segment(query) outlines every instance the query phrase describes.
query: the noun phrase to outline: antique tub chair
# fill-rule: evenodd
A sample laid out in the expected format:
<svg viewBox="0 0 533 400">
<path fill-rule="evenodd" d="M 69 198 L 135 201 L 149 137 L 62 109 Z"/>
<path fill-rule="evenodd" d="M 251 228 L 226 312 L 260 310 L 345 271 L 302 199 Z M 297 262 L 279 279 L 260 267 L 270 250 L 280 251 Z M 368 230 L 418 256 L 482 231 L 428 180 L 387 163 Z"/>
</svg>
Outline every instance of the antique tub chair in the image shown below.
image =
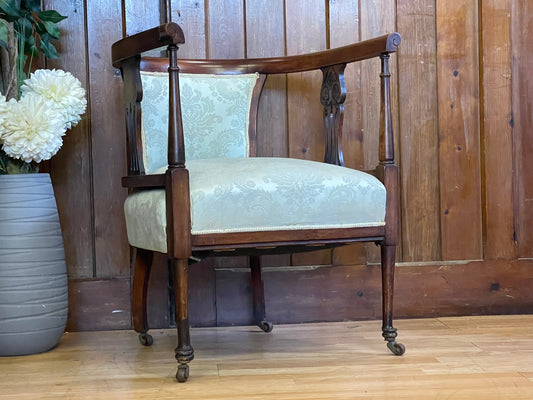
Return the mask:
<svg viewBox="0 0 533 400">
<path fill-rule="evenodd" d="M 169 23 L 120 40 L 112 45 L 112 63 L 122 72 L 127 136 L 128 174 L 121 183 L 130 190 L 125 205 L 128 240 L 135 250 L 132 298 L 133 323 L 142 344 L 151 345 L 146 312 L 147 287 L 154 251 L 167 254 L 173 277 L 178 344 L 175 353 L 178 364 L 176 379 L 182 383 L 189 378 L 189 362 L 195 357 L 190 340 L 188 314 L 188 268 L 197 261 L 212 255 L 249 255 L 254 303 L 254 315 L 259 326 L 268 333 L 273 325 L 265 319 L 265 304 L 259 256 L 267 254 L 291 253 L 316 250 L 318 246 L 330 248 L 361 241 L 375 242 L 381 249 L 383 321 L 382 334 L 390 350 L 398 356 L 404 353 L 405 347 L 396 341 L 397 332 L 392 323 L 393 292 L 395 257 L 399 225 L 398 169 L 395 165 L 390 95 L 389 57 L 400 43 L 400 36 L 396 33 L 338 48 L 305 55 L 272 58 L 233 60 L 178 60 L 178 45 L 184 43 L 184 34 L 177 24 Z M 324 78 L 321 91 L 315 98 L 324 105 L 325 140 L 326 148 L 324 162 L 284 158 L 256 158 L 256 119 L 262 87 L 268 75 L 308 71 L 321 68 Z M 346 96 L 343 73 L 346 64 L 371 58 L 380 58 L 381 94 L 379 145 L 379 165 L 371 174 L 344 167 L 341 141 L 343 118 L 343 103 Z M 141 53 L 166 46 L 168 57 L 141 57 Z"/>
</svg>

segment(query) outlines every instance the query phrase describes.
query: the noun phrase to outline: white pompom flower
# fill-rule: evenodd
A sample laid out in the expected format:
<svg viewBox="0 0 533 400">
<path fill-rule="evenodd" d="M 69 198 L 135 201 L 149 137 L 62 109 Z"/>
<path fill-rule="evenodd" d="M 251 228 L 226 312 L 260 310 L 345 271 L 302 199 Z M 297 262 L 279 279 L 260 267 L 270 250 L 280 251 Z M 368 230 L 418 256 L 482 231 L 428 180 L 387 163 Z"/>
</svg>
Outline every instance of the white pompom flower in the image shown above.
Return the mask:
<svg viewBox="0 0 533 400">
<path fill-rule="evenodd" d="M 6 98 L 4 95 L 0 94 L 0 139 L 4 121 L 8 118 L 8 110 L 9 108 L 7 100 L 6 102 Z"/>
<path fill-rule="evenodd" d="M 57 113 L 52 102 L 41 96 L 27 93 L 19 102 L 12 100 L 4 103 L 7 107 L 8 118 L 1 118 L 0 139 L 2 143 L 2 148 L 8 156 L 28 162 L 39 162 L 49 159 L 58 152 L 62 144 L 62 137 L 65 133 L 66 127 L 63 116 Z M 0 114 L 2 114 L 2 106 L 0 106 Z"/>
<path fill-rule="evenodd" d="M 81 119 L 81 115 L 85 112 L 87 105 L 85 89 L 81 85 L 80 81 L 70 73 L 62 70 L 51 69 L 40 69 L 31 74 L 29 79 L 26 79 L 21 87 L 22 98 L 28 94 L 33 93 L 52 101 L 54 104 L 57 112 L 63 116 L 65 123 L 66 129 L 76 126 Z"/>
</svg>

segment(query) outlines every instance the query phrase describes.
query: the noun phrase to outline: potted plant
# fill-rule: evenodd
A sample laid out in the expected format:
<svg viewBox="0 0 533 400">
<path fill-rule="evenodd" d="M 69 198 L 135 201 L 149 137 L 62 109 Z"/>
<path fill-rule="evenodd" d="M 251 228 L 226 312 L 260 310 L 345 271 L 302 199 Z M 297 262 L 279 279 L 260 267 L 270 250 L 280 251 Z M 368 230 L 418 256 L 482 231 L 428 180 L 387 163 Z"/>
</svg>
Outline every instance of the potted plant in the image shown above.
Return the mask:
<svg viewBox="0 0 533 400">
<path fill-rule="evenodd" d="M 41 54 L 49 58 L 57 58 L 58 54 L 52 42 L 60 38 L 57 23 L 66 18 L 53 10 L 42 11 L 40 0 L 0 0 L 0 224 L 0 325 L 0 356 L 32 354 L 49 350 L 57 344 L 64 330 L 67 317 L 67 279 L 63 243 L 55 199 L 49 174 L 37 173 L 40 161 L 49 159 L 59 151 L 66 131 L 78 123 L 86 108 L 85 91 L 78 80 L 69 73 L 61 70 L 41 69 L 31 72 L 33 61 Z"/>
</svg>

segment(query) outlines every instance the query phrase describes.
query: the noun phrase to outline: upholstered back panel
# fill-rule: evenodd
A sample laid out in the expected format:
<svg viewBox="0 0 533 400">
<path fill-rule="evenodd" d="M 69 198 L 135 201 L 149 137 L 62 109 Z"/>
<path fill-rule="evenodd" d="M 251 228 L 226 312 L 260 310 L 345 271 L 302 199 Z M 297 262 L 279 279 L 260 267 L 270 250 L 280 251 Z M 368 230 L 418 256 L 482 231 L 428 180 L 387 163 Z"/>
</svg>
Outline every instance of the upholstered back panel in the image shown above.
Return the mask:
<svg viewBox="0 0 533 400">
<path fill-rule="evenodd" d="M 180 88 L 186 159 L 236 158 L 247 157 L 249 153 L 248 123 L 253 90 L 259 74 L 227 75 L 180 74 Z M 143 88 L 142 117 L 143 160 L 147 174 L 167 165 L 168 105 L 169 83 L 168 73 L 141 71 L 141 77 Z"/>
</svg>

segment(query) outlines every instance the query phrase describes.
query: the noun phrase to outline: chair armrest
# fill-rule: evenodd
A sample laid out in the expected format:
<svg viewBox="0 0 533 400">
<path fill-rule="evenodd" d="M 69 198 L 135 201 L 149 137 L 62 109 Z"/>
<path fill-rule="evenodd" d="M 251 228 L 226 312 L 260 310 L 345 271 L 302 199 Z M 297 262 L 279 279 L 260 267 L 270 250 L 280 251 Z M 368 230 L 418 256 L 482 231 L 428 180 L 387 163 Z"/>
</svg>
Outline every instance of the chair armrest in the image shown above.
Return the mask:
<svg viewBox="0 0 533 400">
<path fill-rule="evenodd" d="M 144 52 L 173 44 L 181 44 L 185 43 L 184 35 L 180 26 L 174 23 L 169 23 L 153 28 L 125 38 L 115 42 L 112 46 L 112 63 L 114 67 L 121 68 L 123 61 L 129 58 L 137 56 Z"/>
</svg>

